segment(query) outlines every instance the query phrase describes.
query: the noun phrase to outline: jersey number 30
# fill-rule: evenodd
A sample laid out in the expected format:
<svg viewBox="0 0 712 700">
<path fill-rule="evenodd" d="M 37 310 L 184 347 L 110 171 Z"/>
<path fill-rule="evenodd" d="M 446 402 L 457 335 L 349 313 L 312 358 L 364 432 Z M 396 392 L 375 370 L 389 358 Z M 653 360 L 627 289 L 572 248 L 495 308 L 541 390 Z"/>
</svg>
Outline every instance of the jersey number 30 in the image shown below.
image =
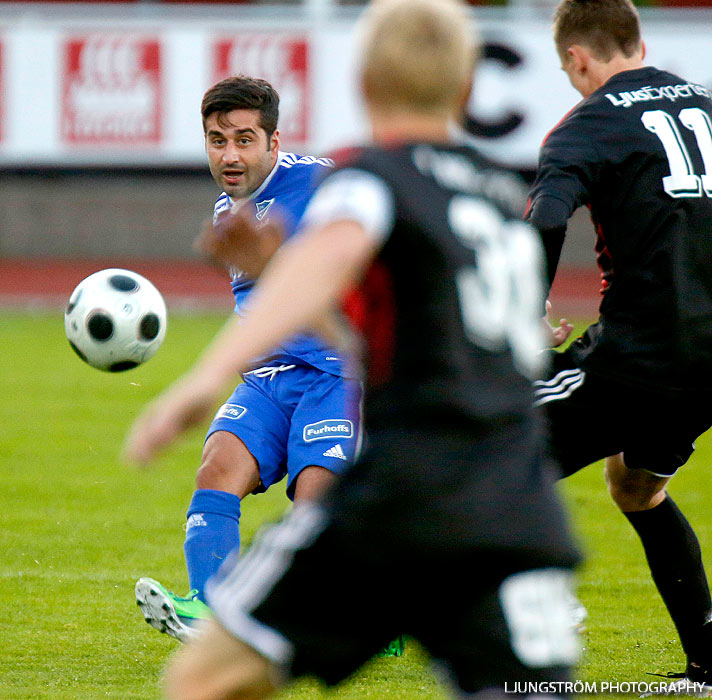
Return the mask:
<svg viewBox="0 0 712 700">
<path fill-rule="evenodd" d="M 493 206 L 485 201 L 458 194 L 451 201 L 448 208 L 448 222 L 451 230 L 466 247 L 474 251 L 476 264 L 463 267 L 457 273 L 456 281 L 464 327 L 469 339 L 477 345 L 493 352 L 503 351 L 508 345 L 519 372 L 531 378 L 539 368 L 543 343 L 541 321 L 542 291 L 540 274 L 542 261 L 541 248 L 531 228 L 523 222 L 506 220 Z"/>
<path fill-rule="evenodd" d="M 709 114 L 699 108 L 687 108 L 680 111 L 679 120 L 685 127 L 693 132 L 701 155 L 705 173 L 700 175 L 695 174 L 690 156 L 674 118 L 663 110 L 646 111 L 641 116 L 641 120 L 647 129 L 656 135 L 661 142 L 669 163 L 670 175 L 663 178 L 663 187 L 666 193 L 672 197 L 701 197 L 703 192 L 709 197 L 712 197 L 712 125 Z"/>
</svg>

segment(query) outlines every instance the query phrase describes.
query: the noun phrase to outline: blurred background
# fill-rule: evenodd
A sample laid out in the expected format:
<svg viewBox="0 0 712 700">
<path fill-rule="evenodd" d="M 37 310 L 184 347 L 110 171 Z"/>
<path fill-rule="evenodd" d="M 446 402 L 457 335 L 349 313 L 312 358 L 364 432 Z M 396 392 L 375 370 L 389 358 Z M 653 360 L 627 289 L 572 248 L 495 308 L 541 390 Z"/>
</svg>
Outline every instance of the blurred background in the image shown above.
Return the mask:
<svg viewBox="0 0 712 700">
<path fill-rule="evenodd" d="M 131 267 L 152 278 L 172 306 L 231 308 L 231 297 L 224 273 L 203 263 L 190 248 L 202 220 L 209 216 L 218 193 L 207 168 L 199 110 L 202 93 L 218 79 L 241 72 L 265 78 L 274 84 L 281 97 L 280 129 L 283 149 L 317 156 L 368 137 L 357 90 L 353 26 L 364 4 L 345 0 L 237 1 L 136 0 L 53 2 L 0 2 L 0 306 L 63 305 L 71 289 L 87 274 L 107 266 Z M 549 31 L 554 3 L 544 0 L 476 0 L 472 5 L 485 45 L 476 94 L 468 106 L 464 136 L 531 179 L 539 146 L 546 133 L 579 100 L 560 68 Z M 712 0 L 653 0 L 640 5 L 649 63 L 683 75 L 686 79 L 712 87 Z M 559 312 L 589 315 L 595 311 L 597 286 L 591 226 L 585 213 L 574 218 L 564 253 Z"/>
</svg>

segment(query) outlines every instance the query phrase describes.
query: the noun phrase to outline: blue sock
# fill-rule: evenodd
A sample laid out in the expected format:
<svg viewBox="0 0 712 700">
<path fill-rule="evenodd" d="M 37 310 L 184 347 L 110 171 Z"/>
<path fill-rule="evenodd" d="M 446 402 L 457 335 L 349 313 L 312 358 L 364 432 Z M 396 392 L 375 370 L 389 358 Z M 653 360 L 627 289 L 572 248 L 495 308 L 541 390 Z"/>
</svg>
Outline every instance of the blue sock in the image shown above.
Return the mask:
<svg viewBox="0 0 712 700">
<path fill-rule="evenodd" d="M 206 582 L 218 569 L 227 555 L 240 544 L 239 530 L 240 500 L 236 495 L 223 491 L 208 489 L 199 489 L 194 492 L 187 514 L 186 538 L 183 546 L 191 590 L 197 590 L 199 599 L 204 600 L 204 591 Z"/>
</svg>

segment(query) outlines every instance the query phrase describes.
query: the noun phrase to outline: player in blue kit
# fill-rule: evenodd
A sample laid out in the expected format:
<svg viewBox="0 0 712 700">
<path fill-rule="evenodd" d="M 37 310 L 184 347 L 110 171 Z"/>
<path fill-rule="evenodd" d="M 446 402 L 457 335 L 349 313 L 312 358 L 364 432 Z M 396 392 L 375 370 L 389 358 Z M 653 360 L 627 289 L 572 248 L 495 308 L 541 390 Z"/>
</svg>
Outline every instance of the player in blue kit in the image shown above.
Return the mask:
<svg viewBox="0 0 712 700">
<path fill-rule="evenodd" d="M 137 602 L 150 625 L 184 642 L 195 635 L 194 621 L 211 615 L 202 595 L 207 581 L 217 570 L 228 553 L 240 547 L 239 521 L 242 501 L 248 494 L 262 492 L 287 476 L 287 493 L 294 501 L 313 500 L 352 462 L 359 440 L 360 383 L 341 356 L 317 335 L 301 334 L 254 361 L 238 387 L 218 411 L 207 433 L 194 493 L 188 509 L 184 550 L 191 592 L 185 597 L 176 595 L 151 578 L 140 578 L 135 587 Z M 301 156 L 279 151 L 278 95 L 268 82 L 239 75 L 219 82 L 207 91 L 200 106 L 211 174 L 223 191 L 215 205 L 211 229 L 229 226 L 232 217 L 247 217 L 258 223 L 254 245 L 245 253 L 242 270 L 231 269 L 235 310 L 240 316 L 246 312 L 254 279 L 284 237 L 291 237 L 317 184 L 332 163 L 327 159 Z M 167 440 L 164 428 L 172 418 L 160 400 L 153 403 L 135 423 L 126 447 L 127 458 L 146 463 Z M 271 221 L 278 217 L 282 233 L 276 239 Z M 143 429 L 150 424 L 150 440 Z"/>
</svg>

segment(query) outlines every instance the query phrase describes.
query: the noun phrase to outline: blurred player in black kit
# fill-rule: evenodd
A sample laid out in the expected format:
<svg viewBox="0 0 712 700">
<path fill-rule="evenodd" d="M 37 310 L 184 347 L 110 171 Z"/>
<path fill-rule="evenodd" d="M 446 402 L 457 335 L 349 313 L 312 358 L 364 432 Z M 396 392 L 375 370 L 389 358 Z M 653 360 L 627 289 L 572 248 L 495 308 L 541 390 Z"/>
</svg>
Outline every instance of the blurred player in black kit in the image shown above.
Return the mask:
<svg viewBox="0 0 712 700">
<path fill-rule="evenodd" d="M 597 235 L 596 249 L 602 273 L 601 318 L 564 352 L 556 354 L 550 379 L 536 382 L 537 404 L 544 408 L 550 420 L 554 452 L 567 476 L 595 461 L 606 458 L 605 472 L 611 496 L 640 536 L 654 580 L 676 626 L 688 661 L 684 679 L 712 685 L 712 603 L 696 534 L 666 491 L 667 482 L 694 452 L 694 440 L 712 425 L 712 106 L 708 89 L 644 64 L 645 46 L 641 39 L 638 14 L 629 0 L 562 0 L 555 13 L 554 38 L 564 72 L 584 98 L 548 135 L 541 150 L 538 174 L 531 192 L 527 217 L 543 234 L 551 283 L 556 271 L 568 217 L 581 205 L 589 206 Z M 561 339 L 571 331 L 565 323 L 556 330 Z"/>
<path fill-rule="evenodd" d="M 527 681 L 535 690 L 541 683 L 564 682 L 578 650 L 568 616 L 572 570 L 579 559 L 553 488 L 539 425 L 531 406 L 531 377 L 539 363 L 542 253 L 535 231 L 521 220 L 527 195 L 518 179 L 449 139 L 451 119 L 461 112 L 471 86 L 475 52 L 466 7 L 456 0 L 380 0 L 367 10 L 362 25 L 362 86 L 376 145 L 352 153 L 324 179 L 305 212 L 302 232 L 285 243 L 261 273 L 247 317 L 228 326 L 171 394 L 174 435 L 209 409 L 216 395 L 253 356 L 303 327 L 333 328 L 332 308 L 361 280 L 350 307 L 358 310 L 366 357 L 365 419 L 369 445 L 355 465 L 320 503 L 299 503 L 281 524 L 263 532 L 244 559 L 227 561 L 206 591 L 215 619 L 177 655 L 165 674 L 166 694 L 173 700 L 264 697 L 289 678 L 309 674 L 333 684 L 345 678 L 402 631 L 416 637 L 448 673 L 458 694 L 486 691 L 488 697 L 504 697 L 506 681 Z M 203 241 L 204 248 L 230 262 L 243 233 L 238 220 Z M 407 580 L 395 596 L 383 596 L 383 580 Z M 510 334 L 511 319 L 517 319 L 517 334 Z"/>
</svg>

